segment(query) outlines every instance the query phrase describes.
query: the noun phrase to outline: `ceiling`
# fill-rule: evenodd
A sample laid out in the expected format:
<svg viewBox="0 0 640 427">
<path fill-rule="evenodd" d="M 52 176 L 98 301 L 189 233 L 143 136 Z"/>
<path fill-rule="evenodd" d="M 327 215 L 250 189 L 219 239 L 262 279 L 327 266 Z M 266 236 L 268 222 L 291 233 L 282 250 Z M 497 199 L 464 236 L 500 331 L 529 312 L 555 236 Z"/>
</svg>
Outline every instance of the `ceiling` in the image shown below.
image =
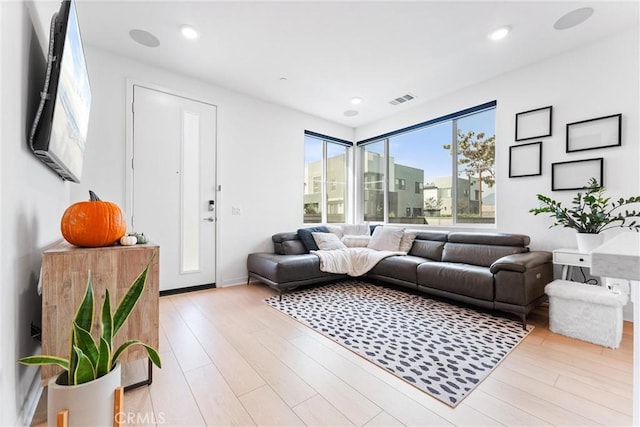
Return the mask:
<svg viewBox="0 0 640 427">
<path fill-rule="evenodd" d="M 353 1 L 256 1 L 110 1 L 78 0 L 77 8 L 84 44 L 98 47 L 188 76 L 352 127 L 357 127 L 507 72 L 637 26 L 639 21 L 639 6 L 637 1 L 609 1 L 593 2 L 571 1 L 415 1 L 411 2 Z M 593 16 L 579 26 L 560 31 L 552 27 L 562 15 L 582 7 L 594 8 Z M 128 35 L 133 28 L 147 31 L 159 38 L 160 46 L 150 48 L 137 43 Z M 486 35 L 503 24 L 513 27 L 510 36 L 500 41 L 491 41 Z M 192 24 L 202 33 L 198 40 L 187 40 L 178 32 L 181 24 Z M 415 95 L 415 100 L 394 106 L 388 102 L 407 93 Z M 352 97 L 363 98 L 361 105 L 351 105 Z M 359 111 L 356 116 L 344 116 L 347 110 Z"/>
</svg>

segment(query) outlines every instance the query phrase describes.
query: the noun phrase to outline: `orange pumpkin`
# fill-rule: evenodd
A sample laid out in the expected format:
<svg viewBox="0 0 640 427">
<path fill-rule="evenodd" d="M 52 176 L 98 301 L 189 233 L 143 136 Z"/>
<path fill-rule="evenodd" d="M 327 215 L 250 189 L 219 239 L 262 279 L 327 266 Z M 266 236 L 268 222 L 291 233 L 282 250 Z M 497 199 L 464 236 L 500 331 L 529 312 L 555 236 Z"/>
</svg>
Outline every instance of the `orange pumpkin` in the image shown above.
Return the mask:
<svg viewBox="0 0 640 427">
<path fill-rule="evenodd" d="M 85 247 L 100 247 L 113 245 L 125 234 L 127 226 L 122 210 L 117 204 L 99 199 L 94 192 L 90 191 L 90 201 L 77 202 L 68 207 L 63 214 L 61 221 L 61 231 L 64 238 L 73 245 Z"/>
</svg>

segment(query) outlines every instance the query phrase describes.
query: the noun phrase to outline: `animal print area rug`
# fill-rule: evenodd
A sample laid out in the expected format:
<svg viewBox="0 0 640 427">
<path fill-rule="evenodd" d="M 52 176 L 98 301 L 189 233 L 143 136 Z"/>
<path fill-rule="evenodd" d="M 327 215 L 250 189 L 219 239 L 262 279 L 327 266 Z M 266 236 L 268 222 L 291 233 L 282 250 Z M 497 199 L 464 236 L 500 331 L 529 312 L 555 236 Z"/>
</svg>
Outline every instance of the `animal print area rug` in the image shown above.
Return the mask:
<svg viewBox="0 0 640 427">
<path fill-rule="evenodd" d="M 356 279 L 333 284 L 286 293 L 279 302 L 277 296 L 267 298 L 265 302 L 399 377 L 432 396 L 453 407 L 472 391 L 533 328 L 524 331 L 520 322 L 433 300 L 423 295 L 373 285 Z"/>
</svg>

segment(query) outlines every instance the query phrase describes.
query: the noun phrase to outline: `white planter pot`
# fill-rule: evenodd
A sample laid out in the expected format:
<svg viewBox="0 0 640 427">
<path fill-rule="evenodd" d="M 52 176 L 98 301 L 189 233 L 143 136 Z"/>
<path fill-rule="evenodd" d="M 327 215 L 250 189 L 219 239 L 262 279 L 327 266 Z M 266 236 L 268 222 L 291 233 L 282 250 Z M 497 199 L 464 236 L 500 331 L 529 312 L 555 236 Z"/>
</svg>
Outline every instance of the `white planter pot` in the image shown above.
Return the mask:
<svg viewBox="0 0 640 427">
<path fill-rule="evenodd" d="M 48 389 L 47 418 L 49 427 L 56 427 L 57 412 L 65 409 L 69 409 L 68 426 L 113 426 L 114 418 L 114 401 L 115 389 L 121 386 L 121 366 L 119 362 L 110 373 L 91 382 L 72 386 L 56 384 L 57 377 L 49 380 Z"/>
<path fill-rule="evenodd" d="M 603 234 L 585 233 L 577 233 L 576 235 L 578 250 L 581 253 L 589 253 L 594 249 L 602 244 L 604 240 Z"/>
</svg>

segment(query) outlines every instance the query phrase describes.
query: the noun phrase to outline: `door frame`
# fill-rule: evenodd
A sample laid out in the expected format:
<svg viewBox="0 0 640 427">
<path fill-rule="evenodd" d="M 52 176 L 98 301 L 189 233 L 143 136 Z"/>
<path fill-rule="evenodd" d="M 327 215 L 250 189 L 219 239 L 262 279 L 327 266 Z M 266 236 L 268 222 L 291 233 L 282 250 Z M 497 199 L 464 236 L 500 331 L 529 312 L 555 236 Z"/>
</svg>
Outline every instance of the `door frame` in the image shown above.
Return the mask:
<svg viewBox="0 0 640 427">
<path fill-rule="evenodd" d="M 133 110 L 134 92 L 134 86 L 137 86 L 202 103 L 216 107 L 216 120 L 214 148 L 215 156 L 214 166 L 216 170 L 214 175 L 215 199 L 215 203 L 216 207 L 215 212 L 215 254 L 214 258 L 215 272 L 215 282 L 217 287 L 220 282 L 220 272 L 218 260 L 220 249 L 220 230 L 221 186 L 218 184 L 221 178 L 220 173 L 220 153 L 218 149 L 220 106 L 212 101 L 185 92 L 179 91 L 138 79 L 130 78 L 126 78 L 125 121 L 125 156 L 124 160 L 125 180 L 125 198 L 124 211 L 127 222 L 130 225 L 133 213 L 133 150 L 134 134 L 133 130 L 134 114 Z M 162 257 L 162 248 L 160 248 L 160 253 Z M 184 290 L 189 291 L 189 287 Z"/>
</svg>

